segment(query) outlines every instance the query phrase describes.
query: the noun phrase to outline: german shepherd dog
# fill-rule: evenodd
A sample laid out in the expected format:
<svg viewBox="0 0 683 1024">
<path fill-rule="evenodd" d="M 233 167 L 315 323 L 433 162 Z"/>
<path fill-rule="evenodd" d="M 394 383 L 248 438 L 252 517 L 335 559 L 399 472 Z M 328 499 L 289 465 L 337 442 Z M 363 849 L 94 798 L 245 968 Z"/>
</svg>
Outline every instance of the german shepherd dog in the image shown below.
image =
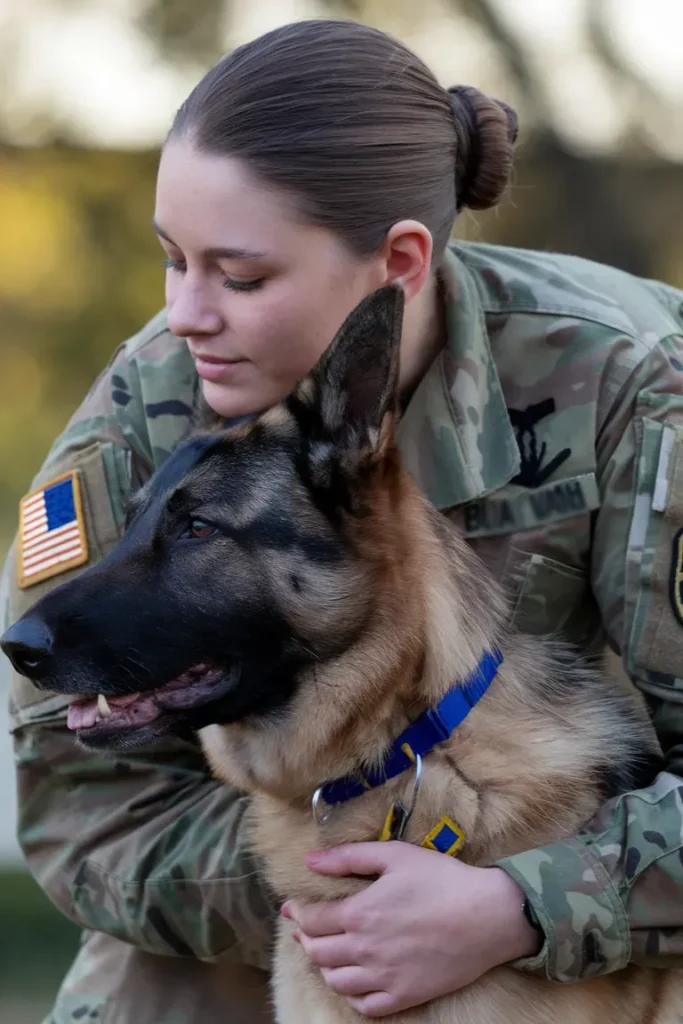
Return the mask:
<svg viewBox="0 0 683 1024">
<path fill-rule="evenodd" d="M 283 403 L 247 421 L 201 432 L 185 441 L 132 500 L 127 529 L 114 551 L 85 573 L 48 594 L 7 632 L 2 646 L 18 668 L 45 688 L 75 696 L 68 718 L 81 743 L 92 749 L 123 750 L 174 733 L 197 731 L 217 777 L 253 795 L 253 840 L 269 884 L 279 897 L 313 901 L 342 898 L 368 884 L 368 879 L 326 877 L 310 872 L 303 860 L 308 850 L 379 838 L 392 804 L 408 804 L 420 768 L 421 780 L 412 814 L 401 813 L 404 840 L 419 845 L 444 817 L 466 837 L 459 855 L 468 864 L 486 866 L 507 855 L 556 841 L 578 832 L 608 798 L 651 782 L 658 763 L 658 747 L 640 700 L 560 642 L 512 631 L 504 593 L 455 529 L 424 499 L 400 461 L 395 441 L 403 293 L 389 286 L 371 295 L 353 312 L 315 369 Z M 395 1024 L 607 1024 L 674 1024 L 683 1020 L 683 979 L 676 972 L 630 967 L 612 975 L 565 987 L 503 965 L 449 997 L 385 1018 Z M 326 986 L 292 935 L 292 924 L 280 920 L 274 955 L 274 1000 L 279 1024 L 358 1024 L 363 1019 Z M 486 659 L 493 679 L 460 723 L 419 760 L 409 746 L 405 771 L 384 771 L 403 732 L 477 675 Z M 324 799 L 333 780 L 347 790 L 343 799 Z"/>
</svg>

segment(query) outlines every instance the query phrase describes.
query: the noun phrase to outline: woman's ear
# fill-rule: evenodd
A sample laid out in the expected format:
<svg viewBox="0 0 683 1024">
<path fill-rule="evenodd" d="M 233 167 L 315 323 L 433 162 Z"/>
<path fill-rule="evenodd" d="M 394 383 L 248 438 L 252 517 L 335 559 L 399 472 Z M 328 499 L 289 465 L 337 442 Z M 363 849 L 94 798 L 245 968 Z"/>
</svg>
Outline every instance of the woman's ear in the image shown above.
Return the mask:
<svg viewBox="0 0 683 1024">
<path fill-rule="evenodd" d="M 403 220 L 395 224 L 388 233 L 381 252 L 386 268 L 386 283 L 401 286 L 407 302 L 420 292 L 430 277 L 433 248 L 433 240 L 430 232 L 423 224 L 415 220 Z"/>
</svg>

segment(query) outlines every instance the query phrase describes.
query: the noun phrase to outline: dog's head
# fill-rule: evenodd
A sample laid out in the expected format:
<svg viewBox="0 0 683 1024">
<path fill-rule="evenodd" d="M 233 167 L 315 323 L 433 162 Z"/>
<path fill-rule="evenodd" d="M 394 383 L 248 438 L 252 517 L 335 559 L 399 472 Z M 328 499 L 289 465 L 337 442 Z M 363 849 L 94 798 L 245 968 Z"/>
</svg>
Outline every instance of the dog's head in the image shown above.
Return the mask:
<svg viewBox="0 0 683 1024">
<path fill-rule="evenodd" d="M 86 746 L 119 749 L 147 742 L 169 732 L 182 734 L 205 726 L 271 714 L 290 702 L 305 668 L 339 657 L 365 628 L 391 538 L 386 515 L 400 471 L 393 441 L 393 416 L 397 401 L 402 295 L 400 289 L 387 287 L 370 296 L 352 313 L 314 371 L 280 405 L 251 420 L 187 440 L 131 501 L 126 532 L 109 555 L 82 575 L 49 593 L 6 632 L 1 645 L 18 670 L 46 689 L 82 697 L 70 706 L 70 723 Z"/>
</svg>

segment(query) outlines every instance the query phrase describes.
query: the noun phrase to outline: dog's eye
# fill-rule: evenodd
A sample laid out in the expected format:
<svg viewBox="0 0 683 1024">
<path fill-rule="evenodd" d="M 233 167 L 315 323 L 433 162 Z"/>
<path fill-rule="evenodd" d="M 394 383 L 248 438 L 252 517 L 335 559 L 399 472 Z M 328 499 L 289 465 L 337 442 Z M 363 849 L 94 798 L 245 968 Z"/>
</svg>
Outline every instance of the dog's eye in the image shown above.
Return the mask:
<svg viewBox="0 0 683 1024">
<path fill-rule="evenodd" d="M 192 519 L 181 535 L 182 538 L 204 539 L 218 532 L 214 526 L 200 519 Z"/>
</svg>

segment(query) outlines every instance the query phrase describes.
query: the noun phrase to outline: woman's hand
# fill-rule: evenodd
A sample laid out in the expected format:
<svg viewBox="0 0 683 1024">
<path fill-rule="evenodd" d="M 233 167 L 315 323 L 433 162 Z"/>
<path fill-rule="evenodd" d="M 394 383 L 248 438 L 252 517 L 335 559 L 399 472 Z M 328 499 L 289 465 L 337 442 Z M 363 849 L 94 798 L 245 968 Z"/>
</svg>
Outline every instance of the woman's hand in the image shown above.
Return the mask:
<svg viewBox="0 0 683 1024">
<path fill-rule="evenodd" d="M 355 874 L 380 876 L 363 891 L 341 901 L 316 904 L 285 903 L 281 913 L 298 925 L 295 935 L 332 990 L 343 996 L 354 1009 L 370 1017 L 380 1017 L 416 1006 L 464 987 L 495 966 L 538 951 L 539 936 L 522 914 L 523 892 L 501 868 L 474 868 L 442 854 L 399 842 L 351 844 L 307 856 L 308 866 L 317 873 L 340 876 Z"/>
</svg>

